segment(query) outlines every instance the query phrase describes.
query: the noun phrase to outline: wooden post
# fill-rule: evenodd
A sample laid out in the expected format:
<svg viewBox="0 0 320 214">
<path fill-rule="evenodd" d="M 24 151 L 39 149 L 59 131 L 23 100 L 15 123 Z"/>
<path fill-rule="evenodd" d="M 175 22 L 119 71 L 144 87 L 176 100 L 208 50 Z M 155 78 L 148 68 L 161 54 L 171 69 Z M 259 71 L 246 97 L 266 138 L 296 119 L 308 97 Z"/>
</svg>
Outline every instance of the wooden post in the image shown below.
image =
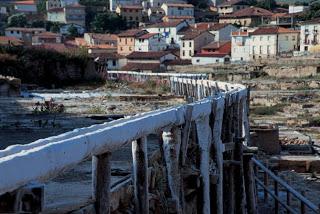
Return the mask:
<svg viewBox="0 0 320 214">
<path fill-rule="evenodd" d="M 168 183 L 169 189 L 172 197 L 176 204 L 176 212 L 179 214 L 185 213 L 183 211 L 184 206 L 183 199 L 182 181 L 180 172 L 179 161 L 181 142 L 181 130 L 176 127 L 172 129 L 165 129 L 162 135 L 163 141 L 163 147 L 164 157 L 166 164 Z"/>
<path fill-rule="evenodd" d="M 224 109 L 223 107 L 224 105 L 220 106 L 216 103 L 213 103 L 214 124 L 213 125 L 213 135 L 212 133 L 214 143 L 213 144 L 214 152 L 213 157 L 216 163 L 217 167 L 217 172 L 218 178 L 215 187 L 215 194 L 216 202 L 215 200 L 216 205 L 215 206 L 216 208 L 215 213 L 220 214 L 224 213 L 223 212 L 223 159 L 222 142 L 221 138 L 222 126 Z"/>
<path fill-rule="evenodd" d="M 243 163 L 244 171 L 246 196 L 247 204 L 247 210 L 248 214 L 253 214 L 257 213 L 256 204 L 255 185 L 254 175 L 252 163 L 251 159 L 253 155 L 251 154 L 244 154 L 243 159 Z"/>
<path fill-rule="evenodd" d="M 133 175 L 134 191 L 135 213 L 139 213 L 148 214 L 149 212 L 148 188 L 148 175 L 147 171 L 148 167 L 147 152 L 147 137 L 144 137 L 132 142 L 132 146 L 133 166 Z"/>
<path fill-rule="evenodd" d="M 209 154 L 212 137 L 211 138 L 212 132 L 209 123 L 209 116 L 196 120 L 196 124 L 199 147 L 200 147 L 200 171 L 201 175 L 200 179 L 201 183 L 201 191 L 203 194 L 202 214 L 210 214 L 210 191 L 209 160 Z"/>
<path fill-rule="evenodd" d="M 279 197 L 278 190 L 278 183 L 275 179 L 274 182 L 274 194 L 278 197 Z M 277 199 L 274 199 L 275 203 L 275 209 L 274 207 L 275 213 L 276 214 L 280 213 L 279 212 L 279 203 Z M 277 173 L 275 170 L 275 175 L 277 175 Z"/>
<path fill-rule="evenodd" d="M 95 205 L 96 213 L 99 214 L 106 214 L 110 213 L 110 202 L 111 198 L 110 197 L 111 175 L 111 164 L 110 160 L 111 158 L 111 154 L 109 153 L 105 153 L 105 154 L 94 156 L 92 161 L 93 167 L 93 179 L 94 193 Z"/>
</svg>

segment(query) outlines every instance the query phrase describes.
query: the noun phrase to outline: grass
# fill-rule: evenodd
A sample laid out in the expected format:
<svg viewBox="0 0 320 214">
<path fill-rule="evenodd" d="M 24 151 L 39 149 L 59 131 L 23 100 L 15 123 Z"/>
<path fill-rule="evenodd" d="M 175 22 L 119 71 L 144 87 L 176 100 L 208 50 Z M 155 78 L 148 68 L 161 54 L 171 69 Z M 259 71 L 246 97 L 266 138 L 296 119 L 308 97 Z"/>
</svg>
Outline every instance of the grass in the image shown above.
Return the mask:
<svg viewBox="0 0 320 214">
<path fill-rule="evenodd" d="M 282 104 L 277 104 L 273 106 L 260 106 L 252 107 L 250 111 L 251 114 L 258 115 L 265 115 L 263 116 L 270 115 L 274 115 L 278 113 L 279 112 L 283 112 L 284 107 L 288 105 L 285 103 L 280 103 Z"/>
</svg>

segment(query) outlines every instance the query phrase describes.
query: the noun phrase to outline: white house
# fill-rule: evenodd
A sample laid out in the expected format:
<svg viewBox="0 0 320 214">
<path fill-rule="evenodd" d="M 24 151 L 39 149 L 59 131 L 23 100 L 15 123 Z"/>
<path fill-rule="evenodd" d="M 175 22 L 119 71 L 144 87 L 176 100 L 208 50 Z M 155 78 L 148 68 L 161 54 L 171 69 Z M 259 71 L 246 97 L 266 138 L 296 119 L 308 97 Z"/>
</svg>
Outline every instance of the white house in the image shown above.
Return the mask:
<svg viewBox="0 0 320 214">
<path fill-rule="evenodd" d="M 231 56 L 226 53 L 198 53 L 192 57 L 192 65 L 204 65 L 220 63 L 229 63 Z"/>
<path fill-rule="evenodd" d="M 242 28 L 237 31 L 233 32 L 232 31 L 231 48 L 231 61 L 236 62 L 246 61 L 250 61 L 251 60 L 250 53 L 251 43 L 250 32 L 252 32 L 255 30 L 252 28 Z"/>
<path fill-rule="evenodd" d="M 178 47 L 181 41 L 180 39 L 182 37 L 178 35 L 178 32 L 182 29 L 188 26 L 187 22 L 185 21 L 174 21 L 170 22 L 164 22 L 158 23 L 151 25 L 148 26 L 144 29 L 151 33 L 158 33 L 162 35 L 165 38 L 167 45 Z"/>
<path fill-rule="evenodd" d="M 168 46 L 165 39 L 161 34 L 157 33 L 150 33 L 139 36 L 138 38 L 135 38 L 135 51 L 141 52 L 160 51 L 166 50 L 167 46 Z"/>
<path fill-rule="evenodd" d="M 288 54 L 294 51 L 298 50 L 299 42 L 299 31 L 289 29 L 280 27 L 261 27 L 256 30 L 250 34 L 251 36 L 251 42 L 250 55 L 253 60 L 259 59 L 274 58 L 283 54 Z"/>
<path fill-rule="evenodd" d="M 307 11 L 309 8 L 309 6 L 299 5 L 289 5 L 289 14 L 299 13 Z"/>
<path fill-rule="evenodd" d="M 168 16 L 194 16 L 194 7 L 192 4 L 180 3 L 165 3 L 160 7 L 166 12 L 164 13 Z"/>
<path fill-rule="evenodd" d="M 300 35 L 300 51 L 303 52 L 319 52 L 320 50 L 320 18 L 315 18 L 317 19 L 310 20 L 305 22 L 301 24 Z"/>
<path fill-rule="evenodd" d="M 37 13 L 37 5 L 35 1 L 31 0 L 27 0 L 23 1 L 16 1 L 14 4 L 14 9 L 16 12 L 27 13 Z"/>
</svg>

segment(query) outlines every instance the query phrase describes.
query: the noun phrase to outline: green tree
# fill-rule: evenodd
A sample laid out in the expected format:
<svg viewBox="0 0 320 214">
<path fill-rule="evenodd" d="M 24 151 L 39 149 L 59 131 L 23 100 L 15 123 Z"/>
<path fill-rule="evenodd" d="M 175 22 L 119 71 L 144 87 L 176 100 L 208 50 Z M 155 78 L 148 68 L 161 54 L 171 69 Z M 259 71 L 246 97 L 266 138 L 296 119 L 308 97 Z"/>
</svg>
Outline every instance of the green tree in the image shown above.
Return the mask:
<svg viewBox="0 0 320 214">
<path fill-rule="evenodd" d="M 98 33 L 113 33 L 118 32 L 121 30 L 125 30 L 126 28 L 126 22 L 119 16 L 111 13 L 105 12 L 104 13 L 100 13 L 95 16 L 94 20 L 91 24 L 92 31 Z"/>
<path fill-rule="evenodd" d="M 44 0 L 39 0 L 41 1 L 37 1 L 37 11 L 41 13 L 45 13 L 46 11 L 46 1 Z"/>
<path fill-rule="evenodd" d="M 78 31 L 76 27 L 72 25 L 72 27 L 71 25 L 68 29 L 68 32 L 70 37 L 75 37 L 79 36 Z"/>
<path fill-rule="evenodd" d="M 8 20 L 8 26 L 11 27 L 26 27 L 27 25 L 27 19 L 25 15 L 25 14 L 20 13 L 22 14 L 15 14 L 9 17 Z"/>
</svg>

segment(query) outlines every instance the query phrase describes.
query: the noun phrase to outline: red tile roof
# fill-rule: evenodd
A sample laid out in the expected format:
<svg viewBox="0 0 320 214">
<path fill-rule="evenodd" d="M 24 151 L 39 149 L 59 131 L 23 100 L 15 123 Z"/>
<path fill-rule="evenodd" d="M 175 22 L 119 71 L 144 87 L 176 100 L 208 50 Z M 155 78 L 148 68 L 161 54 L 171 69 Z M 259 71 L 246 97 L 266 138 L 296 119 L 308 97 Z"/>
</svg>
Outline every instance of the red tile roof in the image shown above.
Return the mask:
<svg viewBox="0 0 320 214">
<path fill-rule="evenodd" d="M 226 14 L 221 16 L 221 18 L 235 18 L 252 17 L 270 17 L 274 14 L 273 13 L 265 9 L 256 7 L 247 7 L 249 8 L 244 8 L 246 9 L 239 10 L 231 14 Z"/>
<path fill-rule="evenodd" d="M 14 37 L 0 36 L 0 45 L 23 45 L 23 41 L 21 41 L 21 40 Z"/>
<path fill-rule="evenodd" d="M 226 23 L 222 23 L 206 22 L 202 22 L 200 23 L 192 24 L 191 26 L 196 29 L 201 30 L 219 30 L 231 24 Z"/>
<path fill-rule="evenodd" d="M 62 36 L 59 34 L 46 31 L 47 32 L 43 32 L 36 35 L 40 38 L 54 38 Z"/>
<path fill-rule="evenodd" d="M 88 33 L 88 35 L 94 39 L 97 39 L 107 41 L 116 41 L 118 37 L 116 34 L 106 34 L 92 33 Z"/>
<path fill-rule="evenodd" d="M 148 33 L 143 35 L 137 38 L 141 39 L 148 39 L 154 36 L 154 35 L 158 35 L 158 33 Z"/>
<path fill-rule="evenodd" d="M 221 53 L 217 52 L 213 52 L 211 53 L 199 53 L 194 55 L 194 57 L 224 57 L 230 54 L 226 53 Z"/>
<path fill-rule="evenodd" d="M 220 41 L 216 42 L 213 42 L 201 48 L 203 50 L 214 50 L 218 52 L 226 53 L 230 54 L 231 52 L 231 41 Z"/>
<path fill-rule="evenodd" d="M 148 33 L 147 31 L 138 29 L 130 29 L 132 30 L 128 30 L 123 32 L 119 34 L 118 33 L 118 37 L 138 37 L 140 36 Z"/>
<path fill-rule="evenodd" d="M 130 71 L 140 71 L 147 70 L 156 71 L 160 70 L 160 63 L 128 63 L 127 65 L 121 68 L 121 70 Z"/>
<path fill-rule="evenodd" d="M 168 54 L 172 54 L 170 52 L 166 51 L 160 51 L 144 52 L 135 52 L 137 51 L 130 53 L 132 54 L 127 55 L 127 59 L 159 59 L 164 56 Z"/>
<path fill-rule="evenodd" d="M 15 1 L 14 4 L 23 5 L 35 5 L 36 4 L 35 1 L 31 0 L 28 0 L 24 1 Z"/>
<path fill-rule="evenodd" d="M 249 33 L 252 35 L 261 35 L 274 34 L 291 33 L 299 33 L 299 31 L 289 29 L 281 27 L 277 27 L 279 26 L 275 27 L 261 27 L 254 31 L 255 32 Z"/>
<path fill-rule="evenodd" d="M 225 1 L 219 5 L 217 6 L 220 7 L 224 7 L 234 5 L 248 5 L 248 2 L 247 2 L 243 0 L 228 0 L 226 1 Z"/>
</svg>

